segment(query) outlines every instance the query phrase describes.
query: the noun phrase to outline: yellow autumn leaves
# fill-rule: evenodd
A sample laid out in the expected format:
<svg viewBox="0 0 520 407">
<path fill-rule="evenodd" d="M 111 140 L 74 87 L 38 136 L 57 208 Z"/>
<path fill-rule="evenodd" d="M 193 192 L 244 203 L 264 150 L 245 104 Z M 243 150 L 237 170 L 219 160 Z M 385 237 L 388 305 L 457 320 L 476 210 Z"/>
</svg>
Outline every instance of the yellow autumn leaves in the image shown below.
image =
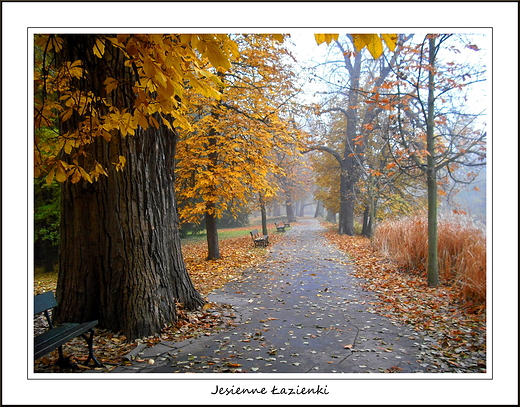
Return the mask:
<svg viewBox="0 0 520 407">
<path fill-rule="evenodd" d="M 392 51 L 394 51 L 397 43 L 397 34 L 350 34 L 353 40 L 353 44 L 358 52 L 365 48 L 368 50 L 374 59 L 378 59 L 383 53 L 383 42 Z M 315 38 L 318 45 L 324 42 L 328 44 L 334 40 L 338 40 L 339 34 L 315 34 Z"/>
<path fill-rule="evenodd" d="M 274 196 L 278 186 L 276 175 L 284 172 L 276 157 L 278 153 L 288 155 L 296 153 L 295 138 L 291 136 L 291 126 L 284 116 L 283 102 L 290 98 L 290 94 L 294 92 L 291 67 L 284 63 L 283 58 L 287 52 L 276 38 L 250 34 L 233 38 L 239 47 L 240 57 L 233 61 L 234 69 L 219 74 L 222 84 L 221 97 L 217 100 L 198 96 L 193 98 L 192 105 L 197 113 L 191 113 L 192 131 L 181 131 L 177 148 L 176 187 L 181 219 L 196 222 L 206 213 L 218 217 L 226 210 L 234 210 L 253 201 L 255 194 L 260 193 L 265 197 Z"/>
<path fill-rule="evenodd" d="M 88 147 L 99 136 L 110 142 L 115 135 L 134 136 L 140 128 L 165 126 L 171 130 L 191 132 L 194 128 L 190 110 L 194 111 L 193 94 L 214 101 L 220 100 L 226 87 L 219 74 L 231 70 L 233 63 L 244 56 L 235 35 L 222 34 L 119 34 L 115 35 L 85 35 L 82 39 L 89 48 L 81 59 L 65 60 L 65 50 L 77 46 L 67 43 L 67 35 L 35 35 L 35 65 L 34 78 L 35 92 L 34 109 L 35 139 L 35 176 L 45 175 L 48 182 L 55 178 L 60 182 L 70 178 L 73 183 L 83 179 L 90 182 L 107 173 L 106 168 L 89 155 Z M 355 34 L 356 47 L 366 47 L 376 58 L 382 51 L 382 40 L 391 50 L 395 46 L 396 34 Z M 257 109 L 259 102 L 252 99 L 241 103 L 244 113 L 258 120 L 268 119 L 280 136 L 283 121 L 276 121 L 276 106 L 272 105 L 269 109 Z M 258 42 L 262 37 L 273 43 L 282 44 L 286 36 L 282 34 L 243 35 Z M 61 127 L 68 130 L 58 132 L 52 137 L 41 137 L 41 129 L 54 129 Z M 316 41 L 328 43 L 338 37 L 334 34 L 316 34 Z M 272 57 L 270 51 L 256 47 L 257 57 Z M 267 88 L 273 100 L 277 95 L 275 89 L 264 82 L 257 85 Z M 103 73 L 104 77 L 93 77 L 101 72 L 91 64 L 107 67 Z M 269 77 L 269 64 L 264 64 L 264 76 Z M 249 97 L 246 91 L 233 97 Z M 119 169 L 123 167 L 122 161 L 116 161 Z M 247 61 L 254 61 L 255 56 L 249 55 Z M 253 71 L 250 78 L 259 78 Z M 63 151 L 69 158 L 60 156 Z M 91 83 L 90 88 L 85 87 L 85 83 Z M 101 81 L 101 86 L 95 84 Z"/>
</svg>

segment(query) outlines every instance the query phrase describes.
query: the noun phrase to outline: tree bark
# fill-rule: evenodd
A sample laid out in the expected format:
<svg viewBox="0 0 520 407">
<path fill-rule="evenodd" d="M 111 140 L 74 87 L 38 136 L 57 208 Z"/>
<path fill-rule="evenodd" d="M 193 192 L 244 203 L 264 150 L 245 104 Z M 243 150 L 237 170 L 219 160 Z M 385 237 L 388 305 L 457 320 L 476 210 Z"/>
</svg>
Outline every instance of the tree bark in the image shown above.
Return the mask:
<svg viewBox="0 0 520 407">
<path fill-rule="evenodd" d="M 207 204 L 208 210 L 205 214 L 205 220 L 207 237 L 208 255 L 206 260 L 213 260 L 220 259 L 221 255 L 220 255 L 218 235 L 217 223 L 217 219 L 212 213 L 210 204 Z"/>
<path fill-rule="evenodd" d="M 368 194 L 369 204 L 365 206 L 363 217 L 363 222 L 362 235 L 369 238 L 372 236 L 374 228 L 374 222 L 376 214 L 376 196 L 374 182 L 373 178 L 371 177 L 368 184 Z"/>
<path fill-rule="evenodd" d="M 330 211 L 327 211 L 326 217 L 326 221 L 330 222 L 331 223 L 336 223 L 336 214 Z"/>
<path fill-rule="evenodd" d="M 370 236 L 369 231 L 369 224 L 370 210 L 369 206 L 365 206 L 363 214 L 362 233 L 361 231 L 362 236 L 368 237 Z"/>
<path fill-rule="evenodd" d="M 67 180 L 62 186 L 62 206 L 60 254 L 60 270 L 57 288 L 58 308 L 56 315 L 58 322 L 67 320 L 79 322 L 97 319 L 100 327 L 107 328 L 133 339 L 157 333 L 167 324 L 176 320 L 176 301 L 181 302 L 189 309 L 195 309 L 205 302 L 195 289 L 187 272 L 182 256 L 173 183 L 175 136 L 163 128 L 158 130 L 151 128 L 134 137 L 128 137 L 107 143 L 99 138 L 93 143 L 94 155 L 99 162 L 113 161 L 118 154 L 128 158 L 123 171 L 110 170 L 107 178 L 100 178 L 97 183 L 89 184 L 84 181 L 74 184 Z"/>
<path fill-rule="evenodd" d="M 435 155 L 434 128 L 434 98 L 435 80 L 434 76 L 435 58 L 435 37 L 429 38 L 429 61 L 430 69 L 428 77 L 428 101 L 427 124 L 427 149 L 428 153 L 427 162 L 427 172 L 428 210 L 428 261 L 427 265 L 428 279 L 429 286 L 435 286 L 439 285 L 438 265 L 438 242 L 437 219 L 437 213 L 438 209 L 437 204 L 437 180 L 435 163 L 434 159 Z"/>
<path fill-rule="evenodd" d="M 205 221 L 206 225 L 208 252 L 207 260 L 213 260 L 220 259 L 220 255 L 218 235 L 217 224 L 217 219 L 215 215 L 215 206 L 213 202 L 207 201 L 206 206 Z M 211 128 L 208 135 L 208 145 L 210 153 L 209 154 L 210 162 L 207 169 L 212 172 L 217 165 L 218 159 L 218 154 L 215 147 L 217 143 L 215 136 L 216 136 L 216 129 Z M 219 116 L 214 110 L 212 113 L 213 118 L 217 121 L 219 120 Z M 212 190 L 217 187 L 212 186 Z"/>
<path fill-rule="evenodd" d="M 287 197 L 286 202 L 286 214 L 289 222 L 295 222 L 296 220 L 294 213 L 294 206 L 290 197 Z"/>
<path fill-rule="evenodd" d="M 344 168 L 348 166 L 343 161 L 340 179 L 340 208 L 338 226 L 338 233 L 353 236 L 354 234 L 354 208 L 355 204 L 354 197 L 354 189 L 356 181 L 353 178 L 351 173 Z M 352 165 L 349 166 L 352 172 L 353 168 Z"/>
<path fill-rule="evenodd" d="M 262 195 L 261 194 L 259 198 L 260 202 L 261 219 L 262 225 L 262 234 L 264 235 L 268 235 L 267 220 L 266 207 L 264 199 Z"/>
<path fill-rule="evenodd" d="M 137 129 L 135 136 L 122 137 L 114 132 L 109 143 L 99 136 L 84 148 L 85 154 L 78 157 L 79 164 L 88 169 L 96 161 L 106 169 L 108 177 L 103 176 L 91 184 L 83 180 L 73 184 L 70 178 L 62 184 L 60 235 L 59 273 L 56 294 L 59 305 L 54 315 L 58 323 L 66 321 L 82 322 L 97 319 L 100 327 L 123 333 L 129 340 L 158 333 L 165 325 L 177 320 L 176 303 L 180 302 L 188 309 L 195 309 L 203 305 L 204 301 L 193 285 L 188 273 L 182 256 L 174 189 L 174 180 L 176 135 L 165 127 L 157 129 L 153 127 L 146 130 Z M 107 76 L 115 76 L 131 84 L 135 82 L 132 70 L 122 64 L 123 59 L 116 49 L 104 53 L 102 60 L 93 55 L 94 36 L 90 35 L 63 35 L 65 46 L 61 54 L 66 61 L 82 60 L 87 75 L 76 84 L 79 90 L 107 97 L 103 83 Z M 132 107 L 131 91 L 122 85 L 110 94 L 113 104 L 121 109 Z M 78 127 L 74 118 L 60 124 L 61 135 Z M 111 163 L 118 162 L 119 156 L 126 157 L 126 165 L 119 172 Z"/>
<path fill-rule="evenodd" d="M 321 201 L 318 200 L 317 203 L 315 211 L 314 218 L 323 217 L 324 213 L 323 209 L 323 205 Z"/>
</svg>

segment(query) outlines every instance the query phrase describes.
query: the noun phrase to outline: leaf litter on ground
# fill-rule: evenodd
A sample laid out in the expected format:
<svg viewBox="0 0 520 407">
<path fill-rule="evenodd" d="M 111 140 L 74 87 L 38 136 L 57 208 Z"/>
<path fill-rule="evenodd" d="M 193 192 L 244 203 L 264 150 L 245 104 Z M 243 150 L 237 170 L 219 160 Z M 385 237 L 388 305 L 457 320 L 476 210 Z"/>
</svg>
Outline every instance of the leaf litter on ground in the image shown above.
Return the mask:
<svg viewBox="0 0 520 407">
<path fill-rule="evenodd" d="M 426 334 L 437 342 L 430 344 L 421 351 L 424 358 L 431 360 L 444 372 L 486 373 L 486 306 L 475 306 L 471 303 L 464 301 L 457 286 L 451 282 L 443 282 L 439 287 L 429 287 L 425 270 L 407 270 L 400 268 L 382 253 L 371 246 L 370 239 L 360 236 L 338 235 L 336 225 L 325 224 L 326 230 L 323 235 L 345 253 L 355 266 L 355 275 L 364 281 L 363 289 L 378 294 L 379 301 L 368 304 L 376 313 L 412 327 L 416 332 Z"/>
<path fill-rule="evenodd" d="M 171 341 L 178 342 L 204 335 L 212 335 L 235 324 L 233 309 L 228 305 L 207 302 L 202 309 L 195 311 L 184 310 L 181 304 L 178 304 L 178 320 L 165 327 L 159 334 L 131 341 L 121 334 L 105 329 L 95 328 L 94 346 L 96 358 L 105 366 L 100 368 L 92 367 L 85 367 L 81 365 L 87 358 L 88 352 L 84 338 L 78 337 L 66 343 L 63 348 L 64 353 L 76 367 L 70 368 L 61 368 L 55 364 L 59 355 L 57 349 L 34 362 L 35 373 L 49 373 L 58 372 L 62 373 L 79 372 L 89 369 L 109 371 L 119 365 L 130 364 L 134 361 L 143 362 L 136 355 L 129 360 L 127 356 L 140 344 L 151 346 L 163 341 Z M 250 235 L 228 238 L 219 240 L 221 258 L 217 260 L 205 260 L 207 256 L 207 246 L 205 242 L 191 243 L 182 246 L 183 255 L 188 272 L 196 288 L 204 297 L 214 290 L 223 287 L 226 283 L 240 279 L 244 271 L 259 264 L 269 252 L 269 247 L 254 248 Z M 34 281 L 34 295 L 56 290 L 57 272 L 35 272 Z M 35 335 L 44 331 L 47 326 L 44 316 L 41 314 L 35 317 L 34 328 Z M 284 236 L 280 234 L 270 234 L 270 245 L 277 244 Z M 145 360 L 151 364 L 153 359 Z"/>
<path fill-rule="evenodd" d="M 378 294 L 379 301 L 367 305 L 375 312 L 396 321 L 410 325 L 419 333 L 424 333 L 437 341 L 420 350 L 424 360 L 434 364 L 444 372 L 486 372 L 486 316 L 484 307 L 475 307 L 462 301 L 456 286 L 446 283 L 434 288 L 428 287 L 424 271 L 399 269 L 392 261 L 372 247 L 369 239 L 359 236 L 338 235 L 334 227 L 327 226 L 325 237 L 343 251 L 355 266 L 355 275 L 364 281 L 363 289 Z M 153 359 L 142 360 L 137 356 L 130 360 L 124 359 L 137 345 L 152 346 L 162 341 L 179 341 L 204 335 L 211 335 L 235 324 L 232 308 L 225 304 L 208 303 L 201 310 L 188 312 L 179 307 L 179 319 L 157 335 L 129 342 L 122 334 L 96 328 L 96 356 L 106 367 L 93 369 L 108 371 L 119 365 L 140 362 L 154 363 Z M 263 248 L 252 249 L 250 236 L 224 239 L 220 242 L 222 259 L 206 262 L 206 246 L 204 242 L 188 244 L 182 248 L 188 270 L 195 285 L 201 294 L 205 295 L 231 281 L 240 279 L 244 270 L 249 267 L 256 267 L 269 251 Z M 35 372 L 76 372 L 84 370 L 79 364 L 77 369 L 68 370 L 56 367 L 57 350 L 35 362 Z M 73 362 L 80 363 L 86 359 L 86 345 L 80 337 L 66 344 L 66 354 L 70 355 Z M 35 275 L 34 288 L 35 294 L 56 289 L 56 273 Z M 276 244 L 282 239 L 282 235 L 273 234 L 271 242 Z M 44 319 L 35 322 L 35 333 L 40 329 Z"/>
</svg>

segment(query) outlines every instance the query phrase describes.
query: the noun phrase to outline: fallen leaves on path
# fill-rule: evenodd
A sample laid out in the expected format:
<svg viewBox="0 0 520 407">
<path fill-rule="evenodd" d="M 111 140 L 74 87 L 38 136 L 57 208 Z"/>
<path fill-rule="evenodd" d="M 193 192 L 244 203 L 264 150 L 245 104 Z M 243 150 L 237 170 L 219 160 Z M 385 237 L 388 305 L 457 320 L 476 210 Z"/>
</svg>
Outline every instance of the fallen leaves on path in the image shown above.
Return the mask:
<svg viewBox="0 0 520 407">
<path fill-rule="evenodd" d="M 415 330 L 427 335 L 436 340 L 437 345 L 432 343 L 430 353 L 435 356 L 442 371 L 465 372 L 486 372 L 486 318 L 485 307 L 472 307 L 462 302 L 457 287 L 450 285 L 443 285 L 436 287 L 429 287 L 425 273 L 399 269 L 393 262 L 371 246 L 369 239 L 361 236 L 338 235 L 336 227 L 331 226 L 324 233 L 327 239 L 347 254 L 356 267 L 354 274 L 365 281 L 363 289 L 378 294 L 379 302 L 368 304 L 380 315 L 411 325 Z"/>
<path fill-rule="evenodd" d="M 254 248 L 251 237 L 249 235 L 240 237 L 224 239 L 219 242 L 221 258 L 216 260 L 207 261 L 207 244 L 203 242 L 188 245 L 181 247 L 188 271 L 196 288 L 201 294 L 206 295 L 210 292 L 225 285 L 228 282 L 239 278 L 245 268 L 250 267 L 254 267 L 268 253 L 269 247 L 265 248 L 262 247 Z M 270 245 L 275 244 L 281 240 L 282 234 L 271 234 L 269 237 Z"/>
<path fill-rule="evenodd" d="M 88 351 L 84 339 L 80 337 L 72 340 L 63 346 L 65 355 L 70 357 L 71 361 L 78 364 L 77 368 L 67 369 L 56 366 L 58 354 L 57 349 L 34 363 L 34 371 L 38 373 L 46 373 L 59 372 L 63 373 L 76 372 L 89 369 L 108 371 L 121 364 L 132 363 L 123 359 L 130 351 L 140 344 L 153 345 L 162 341 L 173 341 L 178 342 L 191 338 L 215 333 L 233 323 L 234 315 L 230 307 L 225 304 L 208 303 L 201 310 L 187 312 L 179 305 L 178 314 L 179 319 L 173 324 L 165 328 L 160 334 L 130 342 L 122 334 L 103 329 L 96 328 L 94 341 L 96 358 L 105 366 L 101 368 L 87 368 L 79 365 L 86 360 Z M 250 235 L 220 240 L 221 259 L 207 261 L 207 242 L 193 243 L 181 246 L 188 272 L 197 290 L 204 296 L 232 281 L 239 278 L 247 268 L 256 266 L 269 252 L 269 248 L 255 248 Z M 34 282 L 34 295 L 49 291 L 56 291 L 57 272 L 45 273 L 35 273 Z M 46 329 L 46 323 L 42 314 L 35 318 L 35 334 Z M 272 234 L 269 238 L 271 247 L 283 238 L 283 234 Z"/>
</svg>

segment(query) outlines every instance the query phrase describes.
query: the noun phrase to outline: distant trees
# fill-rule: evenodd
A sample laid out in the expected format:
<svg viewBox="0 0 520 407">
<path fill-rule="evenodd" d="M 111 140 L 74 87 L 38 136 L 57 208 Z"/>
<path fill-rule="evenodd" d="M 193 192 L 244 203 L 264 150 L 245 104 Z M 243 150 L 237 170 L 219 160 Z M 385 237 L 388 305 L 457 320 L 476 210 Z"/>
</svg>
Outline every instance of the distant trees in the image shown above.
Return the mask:
<svg viewBox="0 0 520 407">
<path fill-rule="evenodd" d="M 370 108 L 365 103 L 365 99 L 377 91 L 391 70 L 391 64 L 387 61 L 376 61 L 364 58 L 364 51 L 357 52 L 355 45 L 358 41 L 357 37 L 349 34 L 343 41 L 336 40 L 333 45 L 337 48 L 339 59 L 334 62 L 334 67 L 328 79 L 330 91 L 334 96 L 327 107 L 320 107 L 317 113 L 321 115 L 328 114 L 334 114 L 333 120 L 340 120 L 343 134 L 339 139 L 335 137 L 336 146 L 330 146 L 328 138 L 313 140 L 309 150 L 319 150 L 332 155 L 339 164 L 340 183 L 338 233 L 343 234 L 354 235 L 354 211 L 356 199 L 356 187 L 364 172 L 364 165 L 365 139 L 377 116 L 383 110 Z M 366 76 L 364 71 L 376 69 L 376 73 Z M 395 60 L 398 50 L 392 56 L 391 61 Z"/>
<path fill-rule="evenodd" d="M 35 260 L 44 267 L 44 272 L 52 272 L 58 261 L 59 239 L 60 209 L 60 186 L 56 181 L 48 185 L 42 177 L 34 180 L 34 245 Z"/>
<path fill-rule="evenodd" d="M 353 234 L 353 202 L 363 202 L 364 208 L 363 233 L 370 236 L 375 216 L 377 201 L 382 197 L 387 203 L 411 201 L 406 195 L 413 194 L 424 195 L 428 201 L 429 235 L 428 282 L 433 286 L 438 284 L 437 251 L 437 209 L 439 194 L 445 195 L 449 185 L 471 182 L 486 161 L 486 130 L 480 119 L 482 112 L 472 111 L 467 89 L 485 80 L 485 67 L 478 64 L 466 63 L 458 56 L 463 48 L 468 53 L 480 50 L 471 37 L 448 34 L 429 34 L 417 40 L 411 35 L 401 35 L 395 51 L 382 61 L 362 69 L 361 52 L 355 53 L 350 49 L 338 47 L 348 72 L 343 79 L 336 69 L 328 75 L 329 91 L 333 96 L 319 112 L 334 115 L 329 122 L 323 122 L 320 126 L 328 126 L 309 149 L 328 152 L 337 160 L 340 177 L 339 208 L 340 218 L 339 233 Z M 337 143 L 342 130 L 346 136 L 343 152 L 339 144 L 327 146 L 322 141 Z M 334 185 L 321 185 L 320 198 L 326 203 L 325 190 L 334 191 Z M 322 165 L 328 178 L 334 167 Z M 339 60 L 331 64 L 339 68 Z M 425 179 L 424 187 L 417 182 Z"/>
</svg>

